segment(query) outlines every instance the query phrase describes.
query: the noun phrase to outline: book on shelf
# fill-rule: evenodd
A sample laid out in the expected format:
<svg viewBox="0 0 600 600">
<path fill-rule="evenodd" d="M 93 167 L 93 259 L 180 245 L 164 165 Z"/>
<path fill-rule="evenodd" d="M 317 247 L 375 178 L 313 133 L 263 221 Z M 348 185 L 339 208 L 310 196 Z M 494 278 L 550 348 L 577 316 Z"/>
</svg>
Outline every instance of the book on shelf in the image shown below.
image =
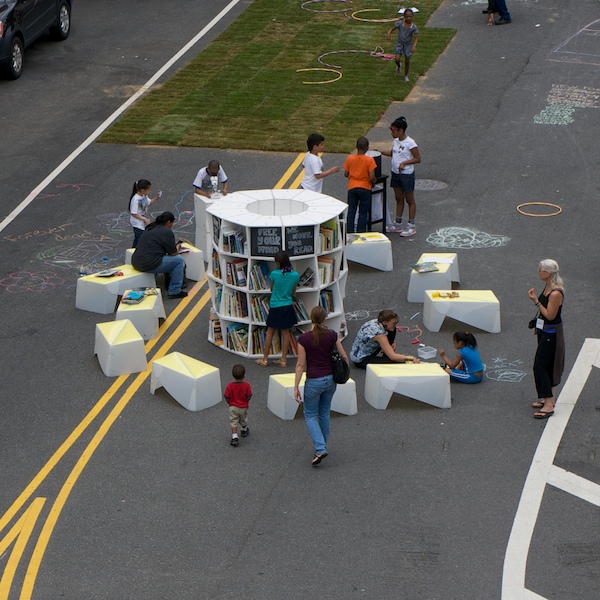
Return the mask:
<svg viewBox="0 0 600 600">
<path fill-rule="evenodd" d="M 269 290 L 271 285 L 270 276 L 270 272 L 267 263 L 263 261 L 253 264 L 249 275 L 250 283 L 250 290 Z"/>
<path fill-rule="evenodd" d="M 221 306 L 221 315 L 237 318 L 244 318 L 248 317 L 248 308 L 246 292 L 236 291 L 225 289 L 222 295 Z"/>
<path fill-rule="evenodd" d="M 310 317 L 306 308 L 303 301 L 297 297 L 293 297 L 292 302 L 293 307 L 298 321 L 309 321 Z"/>
<path fill-rule="evenodd" d="M 269 304 L 270 296 L 266 295 L 260 296 L 252 296 L 252 302 L 251 300 L 253 319 L 256 321 L 265 323 L 269 312 Z"/>
<path fill-rule="evenodd" d="M 319 269 L 321 285 L 325 285 L 330 283 L 334 280 L 335 270 L 335 258 L 320 256 L 317 263 Z"/>
<path fill-rule="evenodd" d="M 248 325 L 240 323 L 234 323 L 227 326 L 227 347 L 241 353 L 247 353 L 248 349 Z"/>
<path fill-rule="evenodd" d="M 215 289 L 215 309 L 217 312 L 221 312 L 222 299 L 223 287 L 221 284 L 216 284 Z"/>
<path fill-rule="evenodd" d="M 226 261 L 225 265 L 226 269 L 226 281 L 229 285 L 233 285 L 234 284 L 233 277 L 233 266 L 231 262 L 227 261 Z"/>
<path fill-rule="evenodd" d="M 289 354 L 293 356 L 298 356 L 298 339 L 301 335 L 305 333 L 305 331 L 299 327 L 296 327 L 290 330 L 290 350 Z"/>
<path fill-rule="evenodd" d="M 211 319 L 210 323 L 211 329 L 211 335 L 214 345 L 223 345 L 224 343 L 222 335 L 221 322 L 217 317 L 216 319 Z"/>
<path fill-rule="evenodd" d="M 230 253 L 241 254 L 247 254 L 247 247 L 244 228 L 243 228 L 232 231 L 223 231 L 222 236 L 223 250 Z"/>
<path fill-rule="evenodd" d="M 259 327 L 255 327 L 252 334 L 253 352 L 255 354 L 264 354 L 264 350 L 267 328 L 263 326 Z M 268 354 L 278 354 L 281 350 L 281 343 L 279 331 L 275 331 L 272 340 L 271 348 Z"/>
<path fill-rule="evenodd" d="M 338 228 L 336 219 L 321 224 L 319 231 L 321 243 L 321 251 L 326 251 L 335 249 L 338 245 Z"/>
<path fill-rule="evenodd" d="M 247 278 L 248 260 L 240 258 L 233 261 L 235 285 L 242 287 L 245 287 L 247 283 Z"/>
<path fill-rule="evenodd" d="M 413 270 L 420 273 L 425 273 L 439 271 L 438 267 L 434 263 L 430 262 L 422 262 L 424 263 L 419 263 L 412 265 Z"/>
<path fill-rule="evenodd" d="M 313 269 L 309 267 L 307 267 L 300 277 L 298 287 L 308 287 L 313 285 L 315 273 Z"/>
<path fill-rule="evenodd" d="M 221 277 L 219 258 L 219 255 L 216 249 L 213 249 L 212 254 L 212 268 L 213 276 L 216 278 L 220 279 Z"/>
<path fill-rule="evenodd" d="M 322 290 L 320 293 L 320 303 L 327 312 L 329 314 L 334 311 L 333 294 L 332 290 Z"/>
</svg>

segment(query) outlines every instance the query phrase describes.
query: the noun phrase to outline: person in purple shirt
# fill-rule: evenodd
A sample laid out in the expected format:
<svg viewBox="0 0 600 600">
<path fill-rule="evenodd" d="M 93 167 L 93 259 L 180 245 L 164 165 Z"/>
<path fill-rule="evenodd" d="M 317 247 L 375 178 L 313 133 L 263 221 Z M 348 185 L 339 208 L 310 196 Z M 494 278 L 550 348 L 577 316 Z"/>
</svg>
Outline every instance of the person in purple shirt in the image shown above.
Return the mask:
<svg viewBox="0 0 600 600">
<path fill-rule="evenodd" d="M 336 384 L 333 379 L 332 351 L 335 346 L 343 358 L 348 363 L 348 358 L 336 332 L 327 328 L 324 324 L 327 312 L 320 304 L 312 309 L 310 315 L 312 326 L 312 330 L 301 335 L 298 339 L 298 358 L 295 373 L 294 397 L 298 403 L 304 402 L 304 418 L 315 447 L 315 455 L 311 462 L 311 466 L 316 466 L 328 455 L 327 448 L 327 441 L 330 431 L 330 414 L 331 402 L 336 389 Z M 299 388 L 300 380 L 306 369 L 306 376 L 303 400 Z"/>
</svg>

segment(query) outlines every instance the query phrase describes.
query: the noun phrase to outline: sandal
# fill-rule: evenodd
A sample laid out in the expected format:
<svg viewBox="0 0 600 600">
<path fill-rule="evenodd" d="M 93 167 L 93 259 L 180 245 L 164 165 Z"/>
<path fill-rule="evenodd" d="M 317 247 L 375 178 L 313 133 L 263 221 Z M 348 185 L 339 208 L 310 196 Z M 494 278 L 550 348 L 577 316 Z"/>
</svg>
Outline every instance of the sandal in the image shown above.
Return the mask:
<svg viewBox="0 0 600 600">
<path fill-rule="evenodd" d="M 314 466 L 318 465 L 328 454 L 325 452 L 321 454 L 316 454 L 311 462 L 311 465 Z"/>
<path fill-rule="evenodd" d="M 255 360 L 255 363 L 260 366 L 264 368 L 268 367 L 268 360 L 265 360 L 264 358 L 260 358 Z"/>
<path fill-rule="evenodd" d="M 544 407 L 545 403 L 542 401 L 537 401 L 532 403 L 532 407 L 535 408 L 540 409 Z"/>
<path fill-rule="evenodd" d="M 287 363 L 285 360 L 281 359 L 277 359 L 273 361 L 273 364 L 279 367 L 286 368 L 287 368 Z"/>
<path fill-rule="evenodd" d="M 541 411 L 541 410 L 532 415 L 537 419 L 547 419 L 552 416 L 554 415 L 554 411 Z"/>
</svg>

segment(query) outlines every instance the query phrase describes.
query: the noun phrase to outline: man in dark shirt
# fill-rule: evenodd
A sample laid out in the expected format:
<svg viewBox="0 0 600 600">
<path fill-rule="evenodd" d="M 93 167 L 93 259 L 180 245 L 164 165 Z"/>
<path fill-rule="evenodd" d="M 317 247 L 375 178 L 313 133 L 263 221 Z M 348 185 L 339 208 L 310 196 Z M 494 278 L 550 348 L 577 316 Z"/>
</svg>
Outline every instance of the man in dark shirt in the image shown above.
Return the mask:
<svg viewBox="0 0 600 600">
<path fill-rule="evenodd" d="M 171 231 L 175 218 L 171 212 L 167 211 L 157 217 L 155 222 L 147 226 L 139 241 L 132 258 L 132 264 L 135 269 L 144 272 L 169 274 L 170 278 L 168 293 L 168 298 L 182 298 L 188 296 L 182 289 L 185 263 L 183 258 L 178 253 L 180 249 L 181 243 L 176 244 L 174 235 Z"/>
</svg>

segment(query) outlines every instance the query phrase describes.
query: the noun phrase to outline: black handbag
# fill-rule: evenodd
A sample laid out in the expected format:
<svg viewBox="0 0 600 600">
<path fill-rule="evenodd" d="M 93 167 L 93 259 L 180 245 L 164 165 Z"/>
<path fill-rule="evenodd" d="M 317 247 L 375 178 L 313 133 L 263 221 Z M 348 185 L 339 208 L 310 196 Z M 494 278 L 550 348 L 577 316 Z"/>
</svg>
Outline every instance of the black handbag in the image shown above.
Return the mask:
<svg viewBox="0 0 600 600">
<path fill-rule="evenodd" d="M 540 311 L 539 310 L 535 318 L 531 319 L 528 324 L 528 328 L 534 330 L 534 334 L 536 334 L 537 336 L 538 331 L 536 328 L 536 324 L 537 320 L 541 315 Z"/>
<path fill-rule="evenodd" d="M 335 342 L 332 351 L 333 375 L 333 379 L 336 384 L 345 384 L 348 380 L 350 376 L 350 371 L 349 364 L 346 362 L 337 349 Z"/>
</svg>

